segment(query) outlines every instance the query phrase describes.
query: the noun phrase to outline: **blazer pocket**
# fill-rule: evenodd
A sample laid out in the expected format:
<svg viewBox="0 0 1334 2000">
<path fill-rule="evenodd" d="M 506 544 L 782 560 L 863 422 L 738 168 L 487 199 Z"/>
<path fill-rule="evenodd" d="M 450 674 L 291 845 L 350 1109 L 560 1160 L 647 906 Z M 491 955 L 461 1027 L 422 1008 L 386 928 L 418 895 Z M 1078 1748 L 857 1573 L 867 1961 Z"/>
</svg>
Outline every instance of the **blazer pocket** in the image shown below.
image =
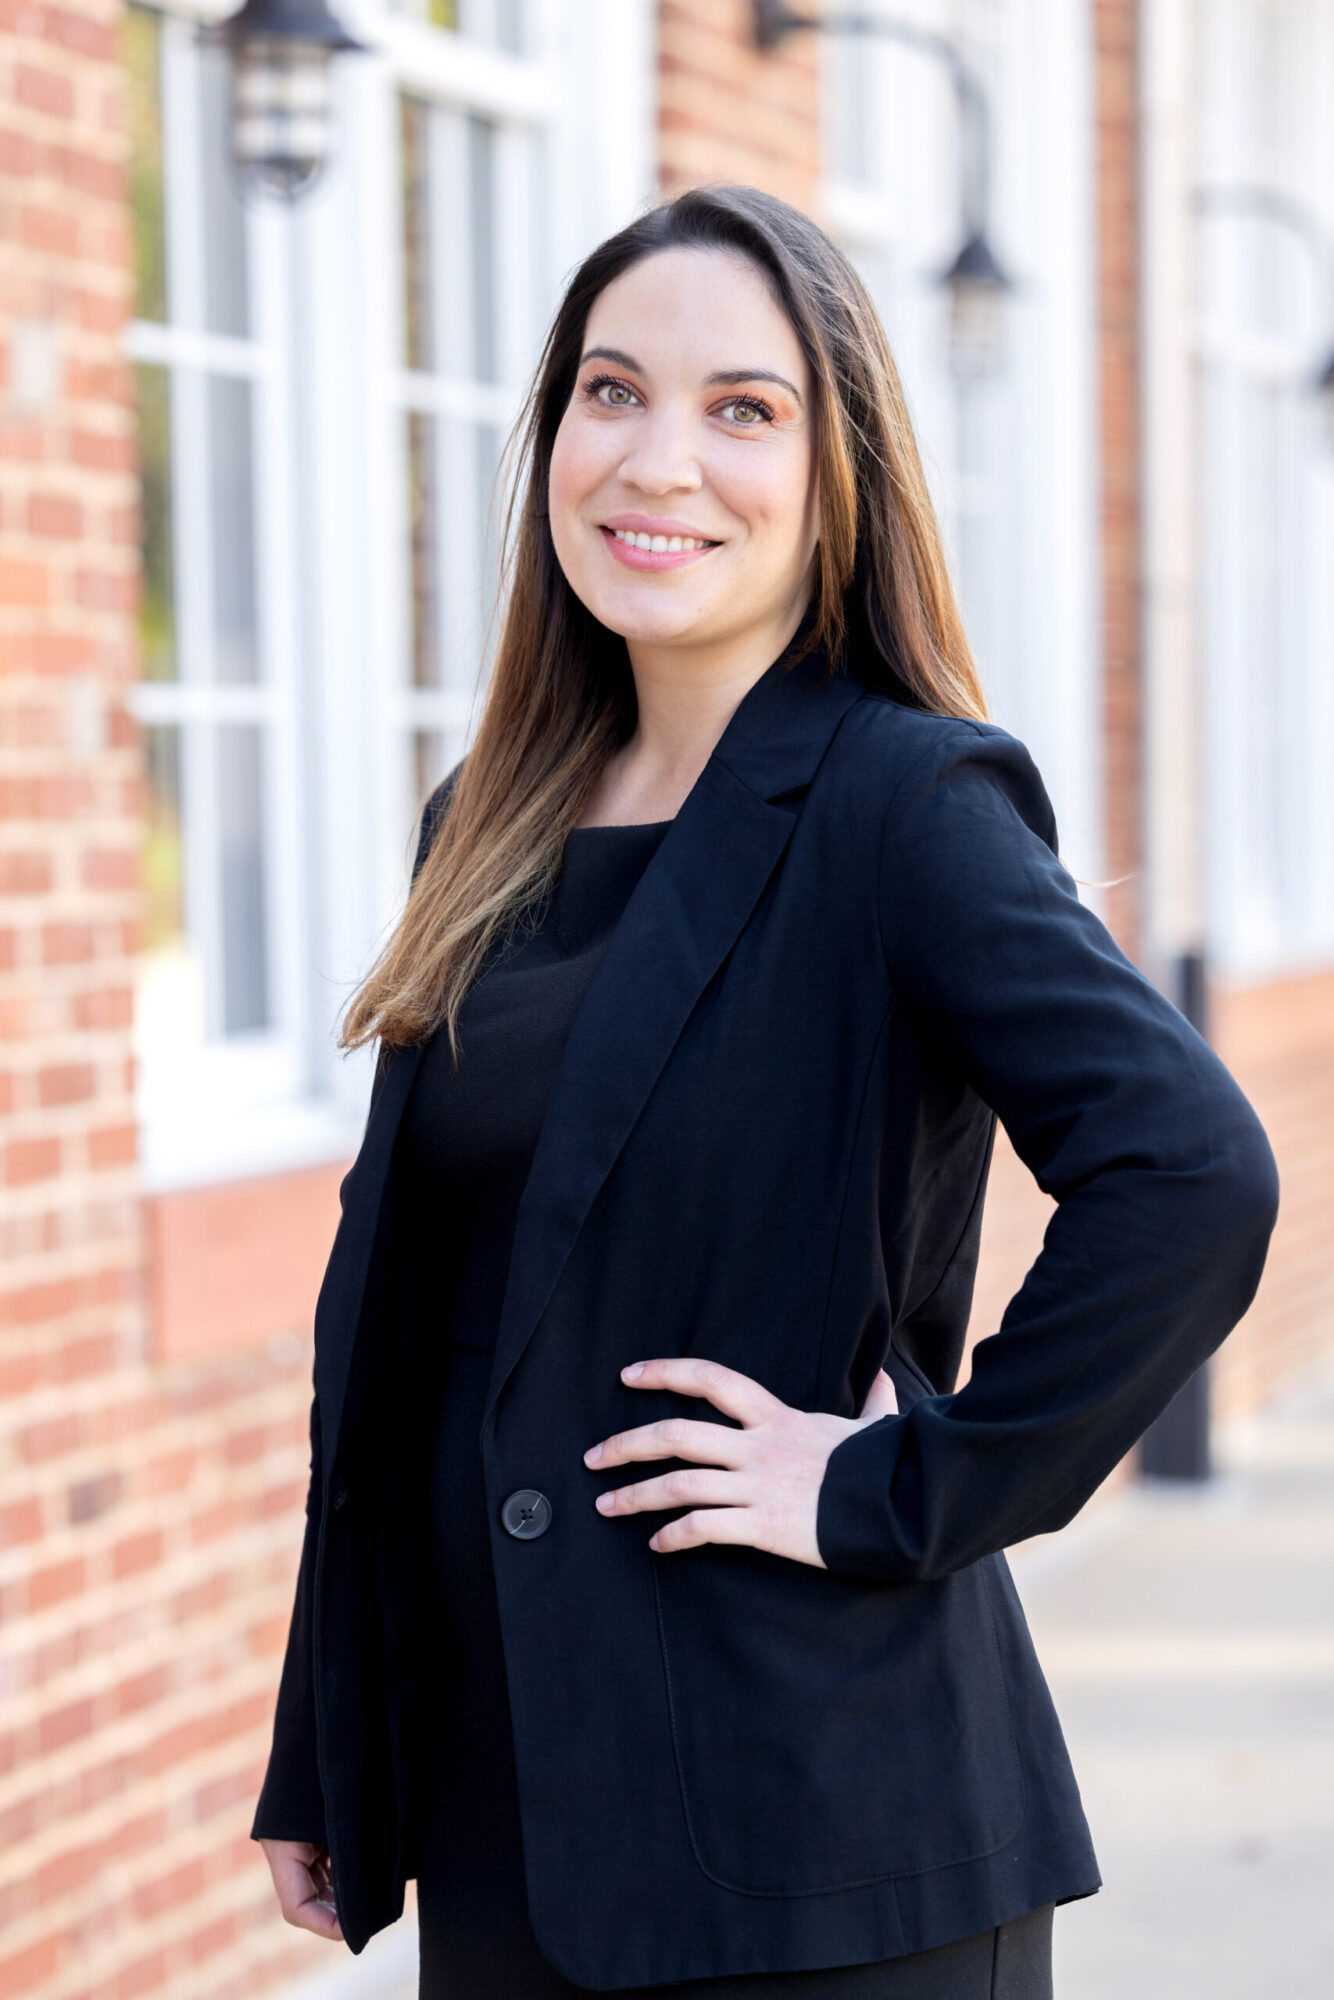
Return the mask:
<svg viewBox="0 0 1334 2000">
<path fill-rule="evenodd" d="M 872 1586 L 746 1547 L 706 1546 L 653 1559 L 659 1630 L 682 1804 L 697 1864 L 719 1885 L 745 1894 L 783 1896 L 823 1893 L 975 1860 L 1008 1844 L 1024 1817 L 1023 1783 L 997 1638 L 997 1600 L 992 1558 L 929 1585 Z"/>
</svg>

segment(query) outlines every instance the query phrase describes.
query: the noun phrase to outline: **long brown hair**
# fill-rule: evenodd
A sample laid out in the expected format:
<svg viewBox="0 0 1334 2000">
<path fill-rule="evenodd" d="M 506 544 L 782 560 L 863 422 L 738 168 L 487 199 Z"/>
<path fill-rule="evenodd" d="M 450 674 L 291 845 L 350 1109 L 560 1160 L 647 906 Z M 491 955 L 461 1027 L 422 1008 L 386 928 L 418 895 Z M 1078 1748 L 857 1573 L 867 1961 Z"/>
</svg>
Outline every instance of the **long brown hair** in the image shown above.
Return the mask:
<svg viewBox="0 0 1334 2000">
<path fill-rule="evenodd" d="M 647 213 L 596 248 L 576 270 L 559 306 L 510 449 L 515 472 L 505 521 L 504 616 L 480 722 L 397 927 L 349 1004 L 339 1040 L 350 1049 L 378 1035 L 387 1047 L 417 1044 L 443 1024 L 457 1056 L 457 1018 L 463 997 L 495 943 L 555 880 L 565 842 L 607 761 L 635 728 L 634 685 L 624 641 L 597 621 L 573 593 L 557 561 L 548 520 L 548 475 L 557 429 L 574 392 L 589 310 L 606 286 L 642 258 L 672 247 L 721 248 L 749 257 L 767 279 L 804 349 L 815 387 L 820 516 L 816 588 L 803 639 L 861 682 L 931 712 L 982 719 L 986 711 L 895 363 L 875 307 L 848 259 L 813 221 L 785 202 L 749 186 L 695 188 Z"/>
</svg>

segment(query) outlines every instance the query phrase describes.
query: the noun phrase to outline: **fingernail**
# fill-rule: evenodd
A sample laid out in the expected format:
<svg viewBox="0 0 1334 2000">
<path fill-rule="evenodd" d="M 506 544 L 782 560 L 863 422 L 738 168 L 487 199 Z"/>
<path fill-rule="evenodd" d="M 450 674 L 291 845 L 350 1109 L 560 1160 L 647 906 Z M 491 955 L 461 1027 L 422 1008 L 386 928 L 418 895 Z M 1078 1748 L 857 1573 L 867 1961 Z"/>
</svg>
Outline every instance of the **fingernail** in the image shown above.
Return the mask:
<svg viewBox="0 0 1334 2000">
<path fill-rule="evenodd" d="M 644 1363 L 635 1363 L 627 1366 L 621 1371 L 624 1380 L 635 1380 L 642 1374 Z"/>
<path fill-rule="evenodd" d="M 595 1503 L 599 1511 L 605 1514 L 611 1511 L 614 1501 L 614 1496 L 607 1491 L 597 1496 Z"/>
<path fill-rule="evenodd" d="M 649 1537 L 648 1546 L 657 1552 L 659 1545 L 657 1535 Z"/>
<path fill-rule="evenodd" d="M 597 1462 L 601 1455 L 602 1445 L 598 1443 L 586 1450 L 584 1454 L 584 1463 L 591 1465 Z"/>
</svg>

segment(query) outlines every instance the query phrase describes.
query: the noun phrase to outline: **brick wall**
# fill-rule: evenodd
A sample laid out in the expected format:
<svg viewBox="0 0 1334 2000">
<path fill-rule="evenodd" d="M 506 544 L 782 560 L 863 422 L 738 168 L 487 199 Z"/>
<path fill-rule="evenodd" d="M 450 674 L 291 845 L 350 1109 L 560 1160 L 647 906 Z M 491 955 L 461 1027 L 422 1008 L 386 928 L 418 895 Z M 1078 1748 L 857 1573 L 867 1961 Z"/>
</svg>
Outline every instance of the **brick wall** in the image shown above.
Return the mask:
<svg viewBox="0 0 1334 2000">
<path fill-rule="evenodd" d="M 753 47 L 750 0 L 659 0 L 659 156 L 661 190 L 668 196 L 687 186 L 705 181 L 744 181 L 759 185 L 807 210 L 817 208 L 820 164 L 817 37 L 795 33 L 773 54 L 761 55 Z"/>
<path fill-rule="evenodd" d="M 1140 656 L 1138 364 L 1138 189 L 1136 0 L 1093 0 L 1092 18 L 1096 52 L 1098 365 L 1101 471 L 1100 517 L 1103 588 L 1103 718 L 1106 876 L 1116 883 L 1108 892 L 1108 923 L 1122 945 L 1133 953 L 1138 934 L 1139 914 L 1136 872 L 1140 861 Z"/>
<path fill-rule="evenodd" d="M 253 1995 L 287 1971 L 329 1961 L 279 1922 L 259 1853 L 245 1838 L 262 1766 L 299 1539 L 310 1350 L 299 1334 L 281 1332 L 230 1356 L 164 1364 L 146 1282 L 146 1228 L 136 1166 L 130 1042 L 143 800 L 139 747 L 124 695 L 137 673 L 138 503 L 131 384 L 120 338 L 130 299 L 124 94 L 115 7 L 0 0 L 0 1189 L 0 1995 L 62 2000 L 160 1993 L 196 2000 Z"/>
</svg>

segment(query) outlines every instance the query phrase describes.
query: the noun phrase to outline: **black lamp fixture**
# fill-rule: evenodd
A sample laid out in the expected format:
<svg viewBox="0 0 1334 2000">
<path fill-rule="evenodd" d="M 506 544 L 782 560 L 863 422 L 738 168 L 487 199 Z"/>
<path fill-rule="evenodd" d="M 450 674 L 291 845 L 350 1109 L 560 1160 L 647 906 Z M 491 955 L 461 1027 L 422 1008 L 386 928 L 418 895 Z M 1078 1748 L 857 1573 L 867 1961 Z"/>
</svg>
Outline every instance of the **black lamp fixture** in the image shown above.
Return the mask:
<svg viewBox="0 0 1334 2000">
<path fill-rule="evenodd" d="M 1313 364 L 1306 383 L 1315 401 L 1325 445 L 1334 453 L 1334 237 L 1321 215 L 1306 202 L 1286 191 L 1257 184 L 1231 184 L 1196 187 L 1191 198 L 1197 213 L 1249 214 L 1279 224 L 1304 244 L 1316 263 L 1323 295 L 1322 308 L 1326 320 L 1322 340 L 1331 343 L 1322 358 Z"/>
<path fill-rule="evenodd" d="M 1312 383 L 1312 388 L 1319 400 L 1322 416 L 1326 446 L 1334 454 L 1334 347 L 1322 368 L 1316 371 Z"/>
<path fill-rule="evenodd" d="M 232 159 L 244 194 L 276 197 L 290 203 L 313 187 L 328 163 L 333 147 L 331 57 L 338 52 L 368 52 L 367 47 L 348 33 L 323 0 L 246 0 L 237 13 L 196 32 L 199 45 L 224 48 L 230 54 L 232 79 Z"/>
<path fill-rule="evenodd" d="M 949 72 L 958 104 L 963 145 L 963 246 L 945 268 L 934 274 L 949 292 L 951 319 L 950 353 L 953 372 L 961 379 L 977 379 L 997 374 L 1001 360 L 1006 300 L 1019 288 L 1001 266 L 989 242 L 987 228 L 990 187 L 990 112 L 982 85 L 952 40 L 917 24 L 881 14 L 831 12 L 817 16 L 798 13 L 780 0 L 753 0 L 753 42 L 761 53 L 772 53 L 795 31 L 813 31 L 894 39 L 942 62 Z"/>
</svg>

